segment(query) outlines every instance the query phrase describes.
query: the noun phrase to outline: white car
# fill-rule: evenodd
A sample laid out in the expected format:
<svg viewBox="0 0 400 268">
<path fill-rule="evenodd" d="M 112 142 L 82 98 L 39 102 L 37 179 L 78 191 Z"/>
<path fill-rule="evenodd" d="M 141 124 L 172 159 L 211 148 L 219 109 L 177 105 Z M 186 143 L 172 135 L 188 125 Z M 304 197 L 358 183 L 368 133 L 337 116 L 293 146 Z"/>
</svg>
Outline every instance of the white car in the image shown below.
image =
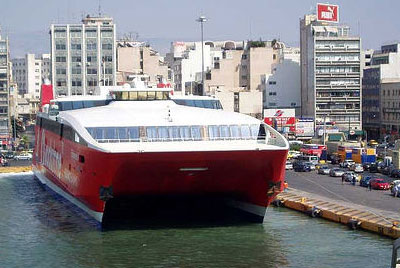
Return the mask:
<svg viewBox="0 0 400 268">
<path fill-rule="evenodd" d="M 293 169 L 293 165 L 292 162 L 288 161 L 286 161 L 285 169 L 288 170 L 292 170 Z"/>
<path fill-rule="evenodd" d="M 345 160 L 338 165 L 343 168 L 347 168 L 356 163 L 352 160 L 349 160 L 347 159 Z"/>
<path fill-rule="evenodd" d="M 28 153 L 23 153 L 18 155 L 17 155 L 13 158 L 16 160 L 32 160 L 32 154 Z"/>
<path fill-rule="evenodd" d="M 362 173 L 364 170 L 362 165 L 360 164 L 353 164 L 349 169 L 357 173 Z"/>
</svg>

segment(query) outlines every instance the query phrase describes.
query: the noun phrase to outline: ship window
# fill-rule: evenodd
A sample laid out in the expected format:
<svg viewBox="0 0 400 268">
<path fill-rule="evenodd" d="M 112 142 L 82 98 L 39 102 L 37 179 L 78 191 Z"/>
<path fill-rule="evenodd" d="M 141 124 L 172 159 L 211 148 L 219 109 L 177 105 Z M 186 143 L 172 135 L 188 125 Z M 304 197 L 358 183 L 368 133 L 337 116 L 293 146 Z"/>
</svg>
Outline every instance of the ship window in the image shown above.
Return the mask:
<svg viewBox="0 0 400 268">
<path fill-rule="evenodd" d="M 201 131 L 200 126 L 192 126 L 191 129 L 191 135 L 193 139 L 197 141 L 198 140 L 202 140 L 201 133 Z"/>
<path fill-rule="evenodd" d="M 203 100 L 204 109 L 205 108 L 213 109 L 214 107 L 213 108 L 213 103 L 214 101 Z"/>
<path fill-rule="evenodd" d="M 173 140 L 180 140 L 181 138 L 180 134 L 179 129 L 178 127 L 171 127 L 169 128 L 170 136 L 172 139 Z"/>
<path fill-rule="evenodd" d="M 83 102 L 84 108 L 89 108 L 94 107 L 94 101 L 85 101 Z"/>
<path fill-rule="evenodd" d="M 231 125 L 233 126 L 230 126 L 231 137 L 235 139 L 236 139 L 240 138 L 239 127 L 240 126 L 235 125 Z"/>
<path fill-rule="evenodd" d="M 123 140 L 127 140 L 128 138 L 128 130 L 129 129 L 125 128 L 120 127 L 122 128 L 117 128 L 118 139 Z"/>
<path fill-rule="evenodd" d="M 245 139 L 249 139 L 251 136 L 250 129 L 248 125 L 241 125 L 240 127 L 241 133 L 241 137 Z"/>
<path fill-rule="evenodd" d="M 250 126 L 251 132 L 251 137 L 254 139 L 256 139 L 259 133 L 259 125 L 252 125 Z"/>
<path fill-rule="evenodd" d="M 202 100 L 194 100 L 195 107 L 205 108 L 204 107 L 204 105 Z"/>
<path fill-rule="evenodd" d="M 139 100 L 138 99 L 138 92 L 135 92 L 133 91 L 129 93 L 129 99 L 133 101 Z"/>
<path fill-rule="evenodd" d="M 73 102 L 72 103 L 73 109 L 79 109 L 83 108 L 83 102 L 81 101 L 75 101 Z"/>
<path fill-rule="evenodd" d="M 228 126 L 224 125 L 222 126 L 221 127 L 221 138 L 229 138 L 230 135 Z"/>
<path fill-rule="evenodd" d="M 156 127 L 147 127 L 146 130 L 146 134 L 148 141 L 156 141 L 157 139 L 157 131 Z"/>
<path fill-rule="evenodd" d="M 129 139 L 132 140 L 137 140 L 135 141 L 139 140 L 139 127 L 129 127 L 128 129 Z"/>
<path fill-rule="evenodd" d="M 99 140 L 103 139 L 104 135 L 103 137 L 104 133 L 103 135 L 103 128 L 95 128 L 94 134 L 94 138 L 97 140 Z"/>
<path fill-rule="evenodd" d="M 219 138 L 219 127 L 217 126 L 209 126 L 209 134 L 210 140 L 215 140 Z"/>
<path fill-rule="evenodd" d="M 191 140 L 190 130 L 189 127 L 185 126 L 179 128 L 180 134 L 181 137 L 185 140 Z"/>
<path fill-rule="evenodd" d="M 154 91 L 150 91 L 148 92 L 147 93 L 147 100 L 155 100 L 156 98 L 156 92 Z"/>
<path fill-rule="evenodd" d="M 129 92 L 122 92 L 122 94 L 121 99 L 124 100 L 129 100 Z"/>
<path fill-rule="evenodd" d="M 138 93 L 138 99 L 139 101 L 143 101 L 147 100 L 147 92 L 143 91 L 139 92 Z"/>
<path fill-rule="evenodd" d="M 105 128 L 105 136 L 104 134 L 105 139 L 111 140 L 116 139 L 117 139 L 116 130 L 115 128 Z"/>
<path fill-rule="evenodd" d="M 63 111 L 72 110 L 72 102 L 68 102 L 70 101 L 66 102 L 59 102 L 62 103 L 62 108 L 61 110 Z"/>
<path fill-rule="evenodd" d="M 167 140 L 169 137 L 169 133 L 167 127 L 158 127 L 158 138 L 162 140 Z"/>
</svg>

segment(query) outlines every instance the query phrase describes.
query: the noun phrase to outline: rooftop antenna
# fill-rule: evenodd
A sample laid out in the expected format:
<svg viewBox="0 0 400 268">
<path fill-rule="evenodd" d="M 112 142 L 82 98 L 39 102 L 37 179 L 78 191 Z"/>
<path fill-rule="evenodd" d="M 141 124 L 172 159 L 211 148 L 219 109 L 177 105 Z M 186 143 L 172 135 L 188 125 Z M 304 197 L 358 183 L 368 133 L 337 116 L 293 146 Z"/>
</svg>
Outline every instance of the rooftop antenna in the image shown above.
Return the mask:
<svg viewBox="0 0 400 268">
<path fill-rule="evenodd" d="M 98 11 L 99 17 L 101 17 L 101 0 L 99 0 Z"/>
</svg>

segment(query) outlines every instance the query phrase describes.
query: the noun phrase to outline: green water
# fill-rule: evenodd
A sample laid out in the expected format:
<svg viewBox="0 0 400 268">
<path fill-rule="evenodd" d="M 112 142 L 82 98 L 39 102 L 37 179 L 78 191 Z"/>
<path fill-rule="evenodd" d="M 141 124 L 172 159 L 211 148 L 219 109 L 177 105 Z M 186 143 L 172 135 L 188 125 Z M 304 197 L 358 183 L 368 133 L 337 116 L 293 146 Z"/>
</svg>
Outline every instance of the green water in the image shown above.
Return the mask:
<svg viewBox="0 0 400 268">
<path fill-rule="evenodd" d="M 31 175 L 16 175 L 0 176 L 0 267 L 372 267 L 390 267 L 391 249 L 393 241 L 370 233 L 350 230 L 346 227 L 318 219 L 313 219 L 299 213 L 282 208 L 269 208 L 264 224 L 223 224 L 210 226 L 189 224 L 183 227 L 171 227 L 158 224 L 157 228 L 142 226 L 138 228 L 125 225 L 99 231 L 95 224 L 67 203 L 56 198 L 39 184 Z"/>
</svg>

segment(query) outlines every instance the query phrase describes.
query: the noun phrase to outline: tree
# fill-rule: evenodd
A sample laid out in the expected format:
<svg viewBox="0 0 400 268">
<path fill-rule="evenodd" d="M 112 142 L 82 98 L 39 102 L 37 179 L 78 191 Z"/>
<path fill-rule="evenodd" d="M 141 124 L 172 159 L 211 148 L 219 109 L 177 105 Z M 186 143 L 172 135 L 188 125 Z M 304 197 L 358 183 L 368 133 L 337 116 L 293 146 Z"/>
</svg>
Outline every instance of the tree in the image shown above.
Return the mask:
<svg viewBox="0 0 400 268">
<path fill-rule="evenodd" d="M 29 137 L 27 135 L 23 135 L 20 139 L 19 143 L 22 145 L 23 145 L 24 149 L 30 149 L 28 148 L 29 146 Z"/>
<path fill-rule="evenodd" d="M 14 118 L 12 115 L 11 119 L 12 135 L 14 137 L 21 137 L 23 132 L 25 131 L 22 120 L 16 119 L 14 123 Z M 14 128 L 15 125 L 15 130 Z M 15 132 L 16 130 L 16 134 Z"/>
</svg>

